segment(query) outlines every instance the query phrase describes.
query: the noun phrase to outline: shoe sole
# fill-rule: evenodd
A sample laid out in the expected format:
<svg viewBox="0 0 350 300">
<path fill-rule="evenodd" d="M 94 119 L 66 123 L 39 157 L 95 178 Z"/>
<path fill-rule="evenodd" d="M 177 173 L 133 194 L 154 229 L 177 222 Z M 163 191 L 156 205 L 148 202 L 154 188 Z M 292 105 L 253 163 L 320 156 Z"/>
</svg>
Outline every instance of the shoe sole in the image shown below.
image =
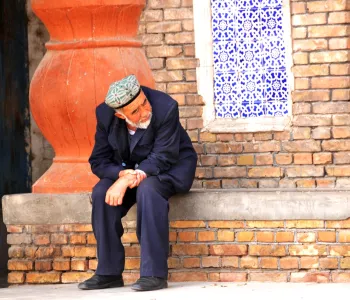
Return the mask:
<svg viewBox="0 0 350 300">
<path fill-rule="evenodd" d="M 102 285 L 98 287 L 87 287 L 78 285 L 78 288 L 82 290 L 92 290 L 101 289 L 112 288 L 123 287 L 124 285 L 124 283 L 117 282 L 119 283 L 110 283 Z"/>
<path fill-rule="evenodd" d="M 144 289 L 131 286 L 131 290 L 132 289 L 135 291 L 141 292 L 142 291 L 151 291 L 158 290 L 166 288 L 168 288 L 168 284 L 166 281 L 166 283 L 156 287 L 149 289 Z"/>
</svg>

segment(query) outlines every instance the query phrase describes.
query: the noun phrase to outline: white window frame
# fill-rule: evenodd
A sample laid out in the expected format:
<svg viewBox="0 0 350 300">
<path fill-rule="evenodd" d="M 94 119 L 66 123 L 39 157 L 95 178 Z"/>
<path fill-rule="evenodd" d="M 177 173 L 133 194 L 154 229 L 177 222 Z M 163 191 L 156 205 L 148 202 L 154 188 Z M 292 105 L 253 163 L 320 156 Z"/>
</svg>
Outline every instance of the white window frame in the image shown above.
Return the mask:
<svg viewBox="0 0 350 300">
<path fill-rule="evenodd" d="M 292 47 L 291 24 L 290 7 L 289 0 L 283 0 L 283 27 L 285 35 L 284 37 L 286 50 L 286 64 L 288 80 L 287 84 L 289 90 L 288 92 L 289 114 L 282 117 L 265 117 L 232 119 L 228 118 L 216 118 L 215 114 L 214 99 L 214 70 L 213 53 L 212 26 L 211 0 L 193 0 L 194 27 L 195 39 L 195 49 L 196 57 L 199 61 L 199 66 L 196 71 L 198 94 L 202 96 L 205 104 L 202 115 L 204 127 L 201 131 L 208 131 L 214 133 L 251 132 L 274 131 L 281 131 L 290 130 L 292 117 L 292 106 L 291 93 L 294 88 L 294 76 L 292 72 L 293 61 L 292 58 Z"/>
</svg>

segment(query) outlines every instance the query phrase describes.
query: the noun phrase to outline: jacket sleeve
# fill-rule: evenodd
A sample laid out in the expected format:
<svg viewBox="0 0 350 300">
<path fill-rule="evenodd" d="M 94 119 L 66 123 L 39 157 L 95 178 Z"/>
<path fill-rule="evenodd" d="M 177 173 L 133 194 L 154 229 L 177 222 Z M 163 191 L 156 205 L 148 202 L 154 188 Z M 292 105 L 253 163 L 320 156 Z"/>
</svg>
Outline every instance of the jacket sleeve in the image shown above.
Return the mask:
<svg viewBox="0 0 350 300">
<path fill-rule="evenodd" d="M 91 166 L 92 171 L 95 175 L 101 179 L 104 178 L 108 178 L 116 181 L 119 177 L 119 172 L 124 169 L 122 166 L 117 164 L 112 161 L 113 155 L 113 150 L 108 141 L 108 135 L 103 125 L 99 122 L 97 117 L 97 125 L 95 137 L 95 144 L 91 155 L 89 159 L 89 162 Z"/>
<path fill-rule="evenodd" d="M 156 133 L 155 138 L 154 144 L 152 150 L 146 159 L 140 163 L 137 169 L 144 171 L 148 176 L 157 175 L 166 171 L 174 164 L 178 161 L 179 156 L 180 138 L 180 131 L 179 116 L 178 105 L 176 101 L 167 114 L 159 128 Z"/>
</svg>

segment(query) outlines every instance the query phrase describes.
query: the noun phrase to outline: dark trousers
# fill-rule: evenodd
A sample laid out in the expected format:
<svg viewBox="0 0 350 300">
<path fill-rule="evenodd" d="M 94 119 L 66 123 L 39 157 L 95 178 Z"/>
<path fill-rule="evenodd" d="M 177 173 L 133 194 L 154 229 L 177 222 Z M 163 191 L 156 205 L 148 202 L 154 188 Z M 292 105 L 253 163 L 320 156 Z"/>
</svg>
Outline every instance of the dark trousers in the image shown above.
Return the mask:
<svg viewBox="0 0 350 300">
<path fill-rule="evenodd" d="M 137 235 L 141 248 L 141 257 L 140 276 L 153 276 L 167 278 L 168 270 L 167 261 L 169 249 L 169 232 L 168 209 L 169 211 L 168 199 L 176 193 L 171 183 L 167 182 L 162 182 L 155 176 L 146 178 L 137 188 L 127 190 L 123 200 L 123 204 L 119 206 L 111 206 L 105 203 L 105 196 L 108 189 L 114 182 L 109 179 L 101 179 L 94 188 L 92 194 L 92 224 L 97 243 L 98 266 L 96 272 L 99 275 L 121 275 L 124 269 L 125 261 L 125 252 L 121 240 L 124 231 L 121 220 L 127 213 L 132 206 L 137 202 Z"/>
</svg>

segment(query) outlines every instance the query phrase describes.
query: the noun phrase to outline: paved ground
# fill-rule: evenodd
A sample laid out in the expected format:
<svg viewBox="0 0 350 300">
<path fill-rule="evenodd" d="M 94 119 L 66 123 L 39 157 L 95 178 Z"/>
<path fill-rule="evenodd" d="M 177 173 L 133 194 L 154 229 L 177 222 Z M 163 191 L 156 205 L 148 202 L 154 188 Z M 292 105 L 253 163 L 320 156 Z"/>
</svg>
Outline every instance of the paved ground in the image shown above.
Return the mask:
<svg viewBox="0 0 350 300">
<path fill-rule="evenodd" d="M 78 290 L 75 284 L 65 285 L 38 285 L 12 286 L 8 288 L 0 289 L 0 299 L 22 300 L 59 299 L 64 300 L 73 299 L 77 300 L 88 299 L 116 300 L 121 299 L 130 300 L 128 299 L 157 300 L 201 300 L 205 299 L 218 300 L 224 299 L 251 300 L 263 299 L 274 300 L 318 299 L 317 300 L 325 299 L 329 300 L 336 297 L 348 298 L 350 293 L 350 284 L 320 284 L 312 283 L 308 284 L 284 283 L 199 283 L 170 283 L 169 289 L 151 292 L 134 292 L 128 287 L 95 291 L 84 291 Z"/>
</svg>

